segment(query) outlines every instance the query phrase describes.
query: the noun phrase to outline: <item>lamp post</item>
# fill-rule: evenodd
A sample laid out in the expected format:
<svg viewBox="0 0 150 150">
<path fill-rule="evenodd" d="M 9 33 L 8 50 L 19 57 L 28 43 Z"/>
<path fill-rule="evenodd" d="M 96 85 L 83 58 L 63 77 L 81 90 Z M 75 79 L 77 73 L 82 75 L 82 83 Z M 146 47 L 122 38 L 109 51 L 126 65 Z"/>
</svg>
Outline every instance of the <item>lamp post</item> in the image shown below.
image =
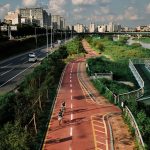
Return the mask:
<svg viewBox="0 0 150 150">
<path fill-rule="evenodd" d="M 65 31 L 65 44 L 66 42 L 66 29 Z"/>
<path fill-rule="evenodd" d="M 47 59 L 48 57 L 48 24 L 46 27 L 46 31 L 47 43 Z"/>
<path fill-rule="evenodd" d="M 36 47 L 37 49 L 37 37 L 36 28 L 38 27 L 35 27 L 35 37 Z"/>
<path fill-rule="evenodd" d="M 52 48 L 52 43 L 53 39 L 52 41 L 53 35 L 53 31 L 52 20 L 51 21 L 51 50 Z"/>
</svg>

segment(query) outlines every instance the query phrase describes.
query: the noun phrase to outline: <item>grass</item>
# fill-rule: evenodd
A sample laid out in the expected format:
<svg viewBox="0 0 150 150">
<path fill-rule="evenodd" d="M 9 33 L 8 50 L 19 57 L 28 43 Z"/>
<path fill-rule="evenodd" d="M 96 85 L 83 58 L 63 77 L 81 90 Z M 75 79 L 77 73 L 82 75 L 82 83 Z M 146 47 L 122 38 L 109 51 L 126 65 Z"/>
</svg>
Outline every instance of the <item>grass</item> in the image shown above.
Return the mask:
<svg viewBox="0 0 150 150">
<path fill-rule="evenodd" d="M 150 37 L 140 37 L 142 38 L 137 39 L 139 38 L 135 38 L 132 40 L 140 41 L 144 43 L 150 43 Z"/>
</svg>

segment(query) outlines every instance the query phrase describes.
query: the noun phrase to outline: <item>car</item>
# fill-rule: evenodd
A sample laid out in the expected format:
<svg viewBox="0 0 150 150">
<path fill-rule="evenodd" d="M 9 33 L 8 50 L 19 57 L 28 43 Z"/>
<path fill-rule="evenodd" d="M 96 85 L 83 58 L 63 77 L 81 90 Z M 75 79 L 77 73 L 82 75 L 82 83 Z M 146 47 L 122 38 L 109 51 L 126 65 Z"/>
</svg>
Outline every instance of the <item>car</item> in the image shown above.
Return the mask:
<svg viewBox="0 0 150 150">
<path fill-rule="evenodd" d="M 32 53 L 29 53 L 29 57 L 28 61 L 31 62 L 36 62 L 37 61 L 37 57 L 35 53 L 34 52 L 30 52 Z"/>
</svg>

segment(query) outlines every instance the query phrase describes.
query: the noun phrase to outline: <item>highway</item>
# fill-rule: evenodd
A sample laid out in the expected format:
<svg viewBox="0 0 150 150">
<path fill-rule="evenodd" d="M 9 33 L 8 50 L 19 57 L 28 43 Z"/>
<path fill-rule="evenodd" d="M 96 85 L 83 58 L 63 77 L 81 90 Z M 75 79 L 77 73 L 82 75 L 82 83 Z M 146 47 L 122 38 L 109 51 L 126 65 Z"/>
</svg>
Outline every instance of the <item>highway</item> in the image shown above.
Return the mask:
<svg viewBox="0 0 150 150">
<path fill-rule="evenodd" d="M 29 56 L 28 58 L 28 53 L 29 55 L 30 51 L 16 56 L 12 57 L 0 62 L 0 94 L 2 94 L 11 91 L 13 89 L 23 80 L 24 76 L 28 74 L 32 71 L 33 71 L 34 67 L 38 65 L 43 58 L 47 55 L 47 49 L 45 48 L 40 48 L 33 51 L 31 52 L 34 52 L 38 58 L 38 61 L 34 63 L 28 62 Z"/>
</svg>

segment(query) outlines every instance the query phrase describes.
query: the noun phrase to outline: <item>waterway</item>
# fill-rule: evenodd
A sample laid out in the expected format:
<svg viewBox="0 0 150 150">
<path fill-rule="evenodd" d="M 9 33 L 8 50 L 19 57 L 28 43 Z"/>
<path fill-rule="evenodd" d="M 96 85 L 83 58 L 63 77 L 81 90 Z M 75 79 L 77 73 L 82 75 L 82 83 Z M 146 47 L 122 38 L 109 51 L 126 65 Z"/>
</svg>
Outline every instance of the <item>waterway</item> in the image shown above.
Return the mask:
<svg viewBox="0 0 150 150">
<path fill-rule="evenodd" d="M 145 48 L 150 49 L 150 43 L 146 43 L 134 40 L 133 40 L 130 38 L 127 42 L 128 45 L 130 45 L 134 43 L 140 43 L 144 49 Z M 119 38 L 113 37 L 113 41 L 117 41 L 118 39 Z"/>
<path fill-rule="evenodd" d="M 150 43 L 145 43 L 138 41 L 130 39 L 127 41 L 128 46 L 129 45 L 130 45 L 134 43 L 140 43 L 144 49 L 145 48 L 150 49 Z"/>
</svg>

